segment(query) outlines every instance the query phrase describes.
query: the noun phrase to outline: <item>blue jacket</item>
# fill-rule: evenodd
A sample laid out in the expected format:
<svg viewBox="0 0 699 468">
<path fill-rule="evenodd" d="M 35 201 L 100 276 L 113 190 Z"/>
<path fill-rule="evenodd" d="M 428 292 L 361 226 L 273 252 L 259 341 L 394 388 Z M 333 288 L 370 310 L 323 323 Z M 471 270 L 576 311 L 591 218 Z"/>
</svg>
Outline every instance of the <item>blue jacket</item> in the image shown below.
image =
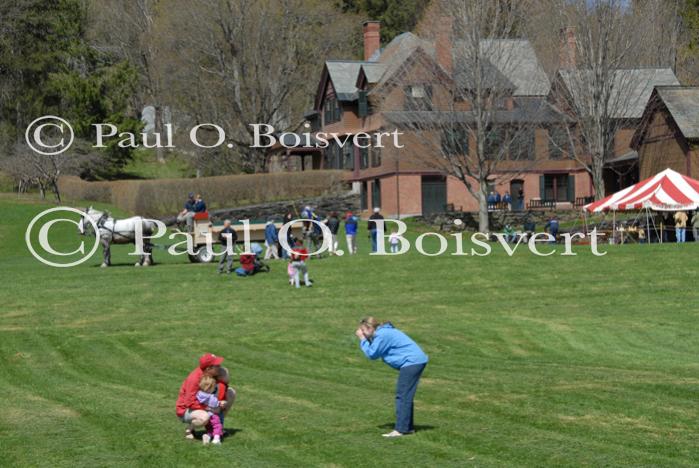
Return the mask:
<svg viewBox="0 0 699 468">
<path fill-rule="evenodd" d="M 207 211 L 206 210 L 206 205 L 204 201 L 202 200 L 196 201 L 193 207 L 193 211 L 198 213 Z"/>
<path fill-rule="evenodd" d="M 348 217 L 345 222 L 345 229 L 346 235 L 356 235 L 358 226 L 358 220 L 356 216 L 352 215 L 352 216 Z"/>
<path fill-rule="evenodd" d="M 269 244 L 273 244 L 277 242 L 278 240 L 278 235 L 276 227 L 272 222 L 265 227 L 265 241 Z"/>
<path fill-rule="evenodd" d="M 360 346 L 365 355 L 371 360 L 380 358 L 387 364 L 396 370 L 406 366 L 428 363 L 428 357 L 416 343 L 404 333 L 397 329 L 390 323 L 385 323 L 377 328 L 371 342 L 367 340 L 361 340 Z"/>
</svg>

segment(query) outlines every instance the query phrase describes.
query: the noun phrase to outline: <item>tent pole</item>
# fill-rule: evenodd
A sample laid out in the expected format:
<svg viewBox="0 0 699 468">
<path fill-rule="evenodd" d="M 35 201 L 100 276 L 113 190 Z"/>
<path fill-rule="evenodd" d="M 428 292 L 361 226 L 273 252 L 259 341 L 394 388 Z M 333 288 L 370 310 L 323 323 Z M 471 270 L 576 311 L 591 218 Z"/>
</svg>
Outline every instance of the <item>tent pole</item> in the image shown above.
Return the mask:
<svg viewBox="0 0 699 468">
<path fill-rule="evenodd" d="M 613 230 L 612 235 L 613 243 L 616 244 L 616 210 L 613 210 Z"/>
</svg>

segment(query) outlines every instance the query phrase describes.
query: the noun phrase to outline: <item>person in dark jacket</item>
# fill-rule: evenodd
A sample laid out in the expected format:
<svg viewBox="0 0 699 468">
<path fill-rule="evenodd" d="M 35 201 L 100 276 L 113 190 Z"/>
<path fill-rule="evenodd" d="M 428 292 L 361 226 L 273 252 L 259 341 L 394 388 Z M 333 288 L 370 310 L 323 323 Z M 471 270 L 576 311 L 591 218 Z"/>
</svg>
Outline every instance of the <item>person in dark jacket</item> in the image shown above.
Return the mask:
<svg viewBox="0 0 699 468">
<path fill-rule="evenodd" d="M 291 225 L 289 225 L 289 229 L 287 231 L 287 242 L 289 249 L 293 249 L 294 245 L 295 245 Z M 294 216 L 292 212 L 288 211 L 283 219 L 283 225 L 289 224 L 294 220 Z M 279 250 L 283 259 L 287 259 L 290 258 L 290 253 L 279 244 Z"/>
<path fill-rule="evenodd" d="M 555 215 L 546 223 L 545 228 L 548 232 L 553 238 L 551 242 L 551 243 L 555 243 L 558 235 L 559 227 L 559 222 L 556 216 Z"/>
<path fill-rule="evenodd" d="M 226 264 L 226 273 L 230 274 L 232 270 L 234 248 L 237 241 L 237 234 L 231 225 L 231 221 L 227 218 L 224 222 L 223 228 L 220 232 L 218 238 L 220 244 L 222 245 L 223 249 L 218 267 L 218 272 L 223 274 L 224 264 Z"/>
<path fill-rule="evenodd" d="M 207 208 L 205 203 L 202 198 L 201 194 L 197 194 L 195 198 L 193 209 L 194 213 L 202 213 L 207 211 Z"/>
<path fill-rule="evenodd" d="M 335 254 L 338 248 L 337 234 L 339 230 L 340 226 L 340 222 L 339 217 L 337 212 L 332 212 L 328 218 L 326 223 L 329 230 L 331 234 L 330 253 Z"/>
<path fill-rule="evenodd" d="M 195 206 L 196 202 L 194 193 L 189 193 L 187 201 L 185 202 L 183 210 L 178 214 L 176 219 L 178 223 L 185 223 L 187 227 L 188 231 L 192 231 L 193 227 L 193 219 L 195 212 Z"/>
<path fill-rule="evenodd" d="M 278 238 L 278 232 L 273 220 L 269 220 L 266 224 L 265 231 L 265 239 L 266 251 L 264 257 L 265 261 L 271 258 L 275 259 L 279 259 L 277 248 Z"/>
<path fill-rule="evenodd" d="M 395 409 L 396 413 L 396 422 L 394 430 L 382 436 L 386 437 L 398 437 L 415 432 L 413 419 L 414 409 L 413 401 L 419 381 L 428 361 L 428 357 L 419 346 L 408 335 L 397 329 L 389 322 L 381 322 L 373 317 L 368 317 L 361 320 L 355 334 L 360 340 L 360 348 L 368 359 L 382 359 L 384 363 L 399 371 L 399 375 L 396 387 Z"/>
<path fill-rule="evenodd" d="M 372 248 L 372 252 L 377 252 L 377 234 L 378 230 L 377 229 L 376 220 L 384 220 L 384 217 L 380 213 L 380 208 L 376 207 L 373 213 L 370 217 L 367 225 L 370 235 Z"/>
</svg>

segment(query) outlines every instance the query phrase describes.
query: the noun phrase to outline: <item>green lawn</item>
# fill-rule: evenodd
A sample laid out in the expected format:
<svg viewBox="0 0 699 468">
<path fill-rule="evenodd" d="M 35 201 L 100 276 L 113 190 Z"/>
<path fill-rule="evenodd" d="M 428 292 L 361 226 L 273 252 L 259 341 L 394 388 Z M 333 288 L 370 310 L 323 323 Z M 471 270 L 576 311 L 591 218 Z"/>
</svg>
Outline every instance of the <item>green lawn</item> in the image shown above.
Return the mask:
<svg viewBox="0 0 699 468">
<path fill-rule="evenodd" d="M 510 466 L 577 465 L 692 466 L 699 459 L 698 244 L 604 246 L 609 255 L 597 259 L 581 246 L 577 257 L 535 257 L 522 251 L 511 258 L 502 253 L 482 258 L 440 256 L 369 257 L 363 235 L 360 256 L 317 260 L 309 265 L 316 286 L 295 291 L 286 284 L 286 266 L 275 262 L 272 273 L 244 279 L 216 275 L 214 265 L 196 265 L 156 250 L 156 267 L 135 269 L 125 247 L 116 248 L 113 268 L 99 269 L 100 257 L 73 269 L 54 269 L 32 259 L 22 241 L 29 218 L 47 206 L 2 195 L 0 199 L 0 319 L 0 452 L 4 466 L 403 466 Z M 416 397 L 417 435 L 391 441 L 380 437 L 393 421 L 395 372 L 380 362 L 370 362 L 360 353 L 353 332 L 359 318 L 369 314 L 390 320 L 413 337 L 431 357 Z M 174 404 L 181 382 L 205 350 L 224 355 L 240 397 L 225 425 L 235 433 L 218 448 L 183 439 L 183 426 L 174 416 Z M 55 225 L 60 246 L 69 247 L 79 240 L 73 227 Z"/>
</svg>

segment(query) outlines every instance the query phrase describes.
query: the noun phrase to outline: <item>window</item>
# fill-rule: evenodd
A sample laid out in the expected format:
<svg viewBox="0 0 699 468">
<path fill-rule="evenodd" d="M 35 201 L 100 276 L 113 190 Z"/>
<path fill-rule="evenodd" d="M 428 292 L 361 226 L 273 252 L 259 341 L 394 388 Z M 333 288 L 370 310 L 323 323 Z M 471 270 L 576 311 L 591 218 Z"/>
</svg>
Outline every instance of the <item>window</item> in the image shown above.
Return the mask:
<svg viewBox="0 0 699 468">
<path fill-rule="evenodd" d="M 373 182 L 372 187 L 372 202 L 373 208 L 381 207 L 381 187 L 380 180 L 376 178 Z"/>
<path fill-rule="evenodd" d="M 376 146 L 377 137 L 375 135 L 372 140 L 373 142 L 371 149 L 370 147 L 371 159 L 371 167 L 377 167 L 381 166 L 381 152 L 382 148 Z"/>
<path fill-rule="evenodd" d="M 443 129 L 441 137 L 441 146 L 443 155 L 449 156 L 454 155 L 469 155 L 469 150 L 468 131 L 462 128 L 456 129 Z"/>
<path fill-rule="evenodd" d="M 405 99 L 405 109 L 409 111 L 428 111 L 432 110 L 432 85 L 419 84 L 417 85 L 409 85 L 404 87 Z"/>
<path fill-rule="evenodd" d="M 333 142 L 325 149 L 325 163 L 324 165 L 325 169 L 343 169 L 343 161 L 342 154 L 340 146 Z"/>
<path fill-rule="evenodd" d="M 351 139 L 348 139 L 345 144 L 342 150 L 343 156 L 343 165 L 345 169 L 354 170 L 354 148 L 352 144 Z"/>
<path fill-rule="evenodd" d="M 512 129 L 513 135 L 510 147 L 510 160 L 535 160 L 535 130 L 532 128 L 526 128 L 524 129 Z"/>
<path fill-rule="evenodd" d="M 363 90 L 358 92 L 358 117 L 366 117 L 369 113 L 369 109 L 367 95 L 367 91 Z"/>
<path fill-rule="evenodd" d="M 371 140 L 369 138 L 361 136 L 363 137 L 357 137 L 357 145 L 359 150 L 360 158 L 360 169 L 367 169 L 369 166 L 369 147 L 361 147 L 364 146 L 368 146 Z"/>
<path fill-rule="evenodd" d="M 342 114 L 342 109 L 340 103 L 333 97 L 327 97 L 325 101 L 324 110 L 324 122 L 326 125 L 332 123 L 337 122 L 341 120 Z"/>
<path fill-rule="evenodd" d="M 367 210 L 368 208 L 367 191 L 367 183 L 366 181 L 362 181 L 360 187 L 360 209 L 363 210 Z"/>
<path fill-rule="evenodd" d="M 487 159 L 496 160 L 501 159 L 504 149 L 502 146 L 503 144 L 503 128 L 492 128 L 487 131 L 485 145 L 485 156 Z"/>
<path fill-rule="evenodd" d="M 554 126 L 549 129 L 549 158 L 554 160 L 563 158 L 566 152 L 568 157 L 572 157 L 572 153 L 568 133 L 565 127 L 559 126 Z"/>
<path fill-rule="evenodd" d="M 546 174 L 540 178 L 541 190 L 540 196 L 544 200 L 562 202 L 575 202 L 574 176 L 567 174 Z"/>
</svg>

